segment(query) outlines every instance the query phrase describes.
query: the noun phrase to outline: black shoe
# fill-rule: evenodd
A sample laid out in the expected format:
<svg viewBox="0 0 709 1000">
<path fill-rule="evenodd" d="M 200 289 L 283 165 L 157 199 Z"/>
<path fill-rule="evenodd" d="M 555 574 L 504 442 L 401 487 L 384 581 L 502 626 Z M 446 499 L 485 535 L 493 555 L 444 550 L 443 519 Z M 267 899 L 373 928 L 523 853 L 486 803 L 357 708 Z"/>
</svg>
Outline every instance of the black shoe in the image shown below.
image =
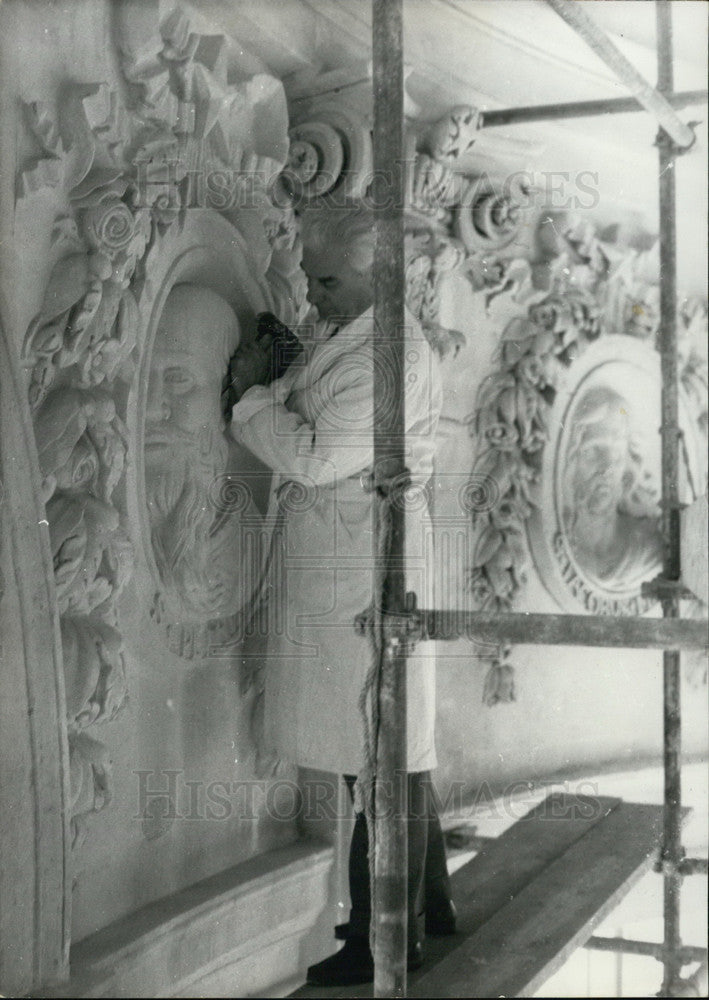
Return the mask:
<svg viewBox="0 0 709 1000">
<path fill-rule="evenodd" d="M 307 969 L 307 982 L 313 985 L 326 986 L 339 986 L 354 985 L 372 982 L 374 978 L 374 961 L 367 940 L 362 938 L 346 938 L 344 947 L 333 955 Z M 423 963 L 423 955 L 421 943 L 417 942 L 409 947 L 407 955 L 407 967 L 409 971 L 417 970 Z"/>
<path fill-rule="evenodd" d="M 341 950 L 307 969 L 307 983 L 322 986 L 339 986 L 352 985 L 372 982 L 374 978 L 374 962 L 367 940 L 360 938 L 347 938 Z"/>
<path fill-rule="evenodd" d="M 452 900 L 448 900 L 447 902 L 439 906 L 426 910 L 425 917 L 425 933 L 430 936 L 443 936 L 454 935 L 456 932 L 456 926 L 457 910 Z"/>
</svg>

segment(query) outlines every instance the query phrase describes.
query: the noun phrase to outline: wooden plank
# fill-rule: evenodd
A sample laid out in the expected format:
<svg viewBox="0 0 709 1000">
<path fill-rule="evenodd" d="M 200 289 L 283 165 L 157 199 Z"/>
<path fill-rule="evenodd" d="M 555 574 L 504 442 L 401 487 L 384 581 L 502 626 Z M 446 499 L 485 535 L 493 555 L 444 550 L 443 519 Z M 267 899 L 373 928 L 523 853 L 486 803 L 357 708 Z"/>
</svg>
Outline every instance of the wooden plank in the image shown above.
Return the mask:
<svg viewBox="0 0 709 1000">
<path fill-rule="evenodd" d="M 417 978 L 411 996 L 442 997 L 531 997 L 542 985 L 592 933 L 596 926 L 609 914 L 637 880 L 650 866 L 662 833 L 662 807 L 621 803 L 524 888 L 511 903 L 503 907 L 475 934 L 466 940 L 442 961 Z"/>
<path fill-rule="evenodd" d="M 458 926 L 460 935 L 471 935 L 513 899 L 534 879 L 540 875 L 571 846 L 579 840 L 621 804 L 620 798 L 584 795 L 572 795 L 555 791 L 478 853 L 474 858 L 455 873 L 452 879 L 453 897 L 459 912 Z"/>
<path fill-rule="evenodd" d="M 567 794 L 559 791 L 551 794 L 531 809 L 503 833 L 488 844 L 470 861 L 455 872 L 451 878 L 452 892 L 458 911 L 458 932 L 454 937 L 427 938 L 425 942 L 425 965 L 421 971 L 408 975 L 409 993 L 416 988 L 421 977 L 430 973 L 435 979 L 440 963 L 448 956 L 458 952 L 466 940 L 514 898 L 568 848 L 585 836 L 621 804 L 620 798 Z M 291 996 L 304 999 L 310 997 L 331 998 L 372 997 L 372 985 L 324 988 L 305 985 Z"/>
</svg>

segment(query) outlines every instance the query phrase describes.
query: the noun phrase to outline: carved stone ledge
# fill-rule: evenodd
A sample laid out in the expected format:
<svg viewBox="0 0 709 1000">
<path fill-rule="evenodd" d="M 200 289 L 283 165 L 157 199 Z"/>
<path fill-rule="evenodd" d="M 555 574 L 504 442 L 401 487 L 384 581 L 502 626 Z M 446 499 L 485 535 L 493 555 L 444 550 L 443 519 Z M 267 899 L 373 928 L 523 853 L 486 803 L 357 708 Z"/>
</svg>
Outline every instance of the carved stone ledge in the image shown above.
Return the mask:
<svg viewBox="0 0 709 1000">
<path fill-rule="evenodd" d="M 303 843 L 262 855 L 147 907 L 81 942 L 72 951 L 72 978 L 66 989 L 43 995 L 58 997 L 122 996 L 223 996 L 286 995 L 303 982 L 302 945 L 326 905 L 333 850 Z"/>
</svg>

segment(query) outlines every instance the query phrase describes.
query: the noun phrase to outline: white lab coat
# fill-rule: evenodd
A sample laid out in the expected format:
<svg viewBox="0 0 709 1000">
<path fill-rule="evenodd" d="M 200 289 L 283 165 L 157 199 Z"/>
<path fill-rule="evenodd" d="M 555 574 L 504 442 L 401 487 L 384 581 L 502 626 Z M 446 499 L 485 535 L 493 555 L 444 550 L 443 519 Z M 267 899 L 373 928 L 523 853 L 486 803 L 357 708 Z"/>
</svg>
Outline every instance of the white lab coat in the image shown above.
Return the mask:
<svg viewBox="0 0 709 1000">
<path fill-rule="evenodd" d="M 250 388 L 232 410 L 231 434 L 274 471 L 272 496 L 279 507 L 282 535 L 275 531 L 271 562 L 269 631 L 265 686 L 265 740 L 280 756 L 304 766 L 342 773 L 359 773 L 365 763 L 359 699 L 372 658 L 369 638 L 356 634 L 353 620 L 371 604 L 373 588 L 373 494 L 365 489 L 373 461 L 373 318 L 371 309 L 333 335 L 308 346 L 303 357 L 271 386 Z M 433 607 L 432 532 L 424 488 L 431 476 L 441 395 L 438 362 L 415 319 L 407 313 L 405 386 L 406 460 L 415 488 L 406 512 L 407 589 L 417 592 L 419 607 Z M 418 643 L 407 665 L 407 747 L 410 772 L 434 768 L 435 642 Z"/>
</svg>

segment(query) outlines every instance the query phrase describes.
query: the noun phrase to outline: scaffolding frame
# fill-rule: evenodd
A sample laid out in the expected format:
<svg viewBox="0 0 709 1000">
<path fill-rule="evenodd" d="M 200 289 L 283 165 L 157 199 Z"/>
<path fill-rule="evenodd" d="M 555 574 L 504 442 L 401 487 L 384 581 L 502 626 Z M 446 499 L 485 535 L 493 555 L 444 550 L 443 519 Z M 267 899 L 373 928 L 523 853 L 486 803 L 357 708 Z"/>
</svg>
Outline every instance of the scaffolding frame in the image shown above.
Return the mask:
<svg viewBox="0 0 709 1000">
<path fill-rule="evenodd" d="M 661 575 L 642 590 L 660 600 L 664 618 L 656 620 L 627 617 L 510 614 L 502 615 L 416 609 L 414 596 L 406 593 L 404 504 L 396 501 L 410 480 L 404 457 L 404 347 L 400 333 L 404 327 L 404 179 L 403 0 L 372 0 L 373 85 L 375 94 L 373 140 L 376 245 L 374 263 L 374 413 L 382 415 L 374 430 L 374 482 L 377 499 L 375 562 L 377 590 L 372 624 L 379 649 L 376 787 L 374 806 L 374 997 L 406 997 L 407 895 L 406 781 L 400 779 L 406 768 L 406 660 L 408 643 L 418 638 L 454 639 L 466 636 L 495 641 L 663 649 L 663 722 L 664 824 L 659 866 L 664 882 L 664 944 L 592 937 L 586 944 L 592 948 L 654 955 L 663 961 L 662 996 L 671 996 L 680 982 L 681 966 L 706 956 L 706 952 L 681 945 L 679 915 L 681 882 L 685 875 L 707 872 L 706 859 L 685 859 L 681 838 L 681 746 L 680 649 L 707 647 L 707 621 L 680 618 L 680 599 L 689 596 L 680 582 L 680 504 L 678 488 L 681 434 L 678 417 L 675 158 L 694 144 L 693 130 L 678 117 L 675 109 L 706 98 L 706 90 L 673 94 L 671 0 L 656 0 L 658 84 L 653 88 L 579 6 L 567 0 L 545 0 L 578 33 L 631 91 L 631 98 L 507 109 L 483 113 L 481 127 L 640 110 L 650 113 L 658 122 L 658 185 L 659 189 L 661 410 L 663 566 Z"/>
</svg>

